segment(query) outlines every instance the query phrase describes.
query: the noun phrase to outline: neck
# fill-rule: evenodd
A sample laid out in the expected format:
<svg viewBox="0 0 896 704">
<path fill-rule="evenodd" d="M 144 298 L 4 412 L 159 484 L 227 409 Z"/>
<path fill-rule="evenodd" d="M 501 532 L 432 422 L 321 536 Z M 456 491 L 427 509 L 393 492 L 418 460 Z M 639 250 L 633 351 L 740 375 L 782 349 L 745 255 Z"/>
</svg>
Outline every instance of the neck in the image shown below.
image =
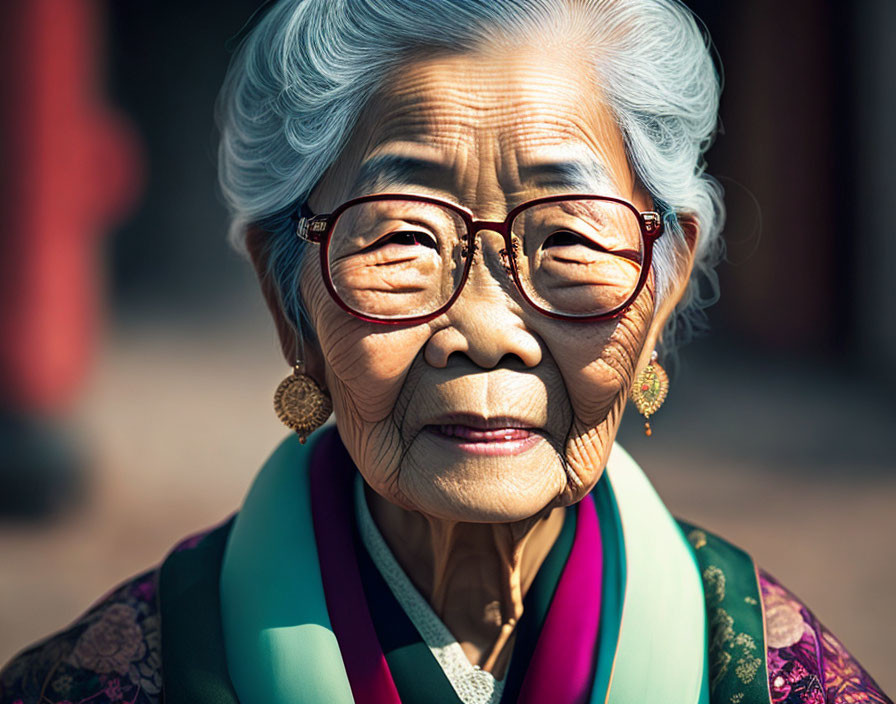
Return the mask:
<svg viewBox="0 0 896 704">
<path fill-rule="evenodd" d="M 560 533 L 565 509 L 547 510 L 541 514 L 515 523 L 479 524 L 442 520 L 400 508 L 368 489 L 365 494 L 374 520 L 401 567 L 460 644 L 471 663 L 502 679 L 511 654 L 515 627 L 523 612 L 523 600 L 538 570 Z"/>
</svg>

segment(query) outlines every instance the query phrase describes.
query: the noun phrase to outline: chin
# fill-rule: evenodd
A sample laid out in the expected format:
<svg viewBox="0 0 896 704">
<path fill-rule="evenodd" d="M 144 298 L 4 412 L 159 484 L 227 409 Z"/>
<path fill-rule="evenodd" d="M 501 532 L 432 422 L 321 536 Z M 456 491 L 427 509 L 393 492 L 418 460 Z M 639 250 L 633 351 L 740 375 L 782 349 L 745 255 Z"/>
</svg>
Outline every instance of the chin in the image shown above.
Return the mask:
<svg viewBox="0 0 896 704">
<path fill-rule="evenodd" d="M 534 449 L 524 457 L 485 457 L 454 460 L 427 453 L 409 452 L 399 473 L 399 486 L 407 507 L 438 519 L 474 523 L 509 523 L 528 519 L 556 506 L 569 489 L 561 460 L 548 444 L 544 442 L 543 447 Z"/>
<path fill-rule="evenodd" d="M 544 512 L 546 508 L 553 505 L 553 499 L 546 501 L 532 500 L 532 497 L 484 496 L 474 488 L 469 492 L 459 491 L 431 491 L 428 496 L 418 496 L 408 497 L 413 501 L 414 509 L 429 517 L 444 521 L 463 523 L 513 523 L 527 520 Z"/>
</svg>

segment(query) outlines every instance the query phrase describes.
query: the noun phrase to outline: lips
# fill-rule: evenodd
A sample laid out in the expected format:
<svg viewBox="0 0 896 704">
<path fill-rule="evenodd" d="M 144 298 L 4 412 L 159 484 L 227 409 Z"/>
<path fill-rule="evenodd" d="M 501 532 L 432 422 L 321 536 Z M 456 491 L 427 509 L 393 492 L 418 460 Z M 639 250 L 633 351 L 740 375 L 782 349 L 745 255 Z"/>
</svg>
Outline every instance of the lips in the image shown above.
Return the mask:
<svg viewBox="0 0 896 704">
<path fill-rule="evenodd" d="M 524 440 L 533 434 L 529 429 L 513 427 L 486 429 L 472 427 L 468 425 L 451 424 L 432 426 L 436 431 L 444 436 L 477 443 L 506 442 Z"/>
<path fill-rule="evenodd" d="M 541 442 L 542 438 L 532 427 L 519 427 L 523 424 L 509 420 L 493 419 L 487 422 L 481 419 L 471 419 L 464 423 L 450 423 L 432 424 L 425 426 L 424 431 L 448 446 L 468 454 L 493 456 L 521 454 Z"/>
</svg>

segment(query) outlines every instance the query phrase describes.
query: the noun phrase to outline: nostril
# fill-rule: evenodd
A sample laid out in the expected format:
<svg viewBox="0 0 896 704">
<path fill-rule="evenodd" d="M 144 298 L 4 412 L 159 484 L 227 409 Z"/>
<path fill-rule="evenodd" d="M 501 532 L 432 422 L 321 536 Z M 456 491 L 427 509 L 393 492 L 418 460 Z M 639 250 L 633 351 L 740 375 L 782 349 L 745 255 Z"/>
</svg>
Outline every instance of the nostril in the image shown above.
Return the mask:
<svg viewBox="0 0 896 704">
<path fill-rule="evenodd" d="M 443 368 L 453 364 L 460 364 L 473 362 L 472 361 L 465 351 L 458 350 L 450 353 L 444 361 Z"/>
<path fill-rule="evenodd" d="M 519 354 L 513 353 L 506 353 L 496 359 L 490 359 L 482 355 L 461 350 L 457 350 L 450 353 L 442 366 L 445 367 L 453 365 L 471 365 L 483 370 L 506 369 L 524 370 L 529 366 L 526 362 Z"/>
<path fill-rule="evenodd" d="M 494 366 L 509 369 L 514 369 L 521 370 L 526 368 L 529 366 L 523 358 L 519 354 L 513 353 L 505 353 Z"/>
</svg>

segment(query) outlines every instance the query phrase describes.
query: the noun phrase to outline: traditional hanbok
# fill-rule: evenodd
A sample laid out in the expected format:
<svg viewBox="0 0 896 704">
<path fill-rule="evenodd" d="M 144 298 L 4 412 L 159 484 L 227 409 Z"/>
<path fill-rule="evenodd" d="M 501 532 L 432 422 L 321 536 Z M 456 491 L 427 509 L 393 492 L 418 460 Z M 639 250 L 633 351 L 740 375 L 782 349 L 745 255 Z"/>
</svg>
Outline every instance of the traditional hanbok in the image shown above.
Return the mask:
<svg viewBox="0 0 896 704">
<path fill-rule="evenodd" d="M 505 702 L 567 704 L 823 704 L 891 701 L 841 645 L 791 593 L 755 566 L 749 555 L 709 532 L 672 518 L 638 466 L 619 446 L 614 446 L 605 472 L 592 494 L 567 512 L 560 534 L 525 597 L 508 670 L 500 681 L 458 657 L 459 646 L 403 573 L 370 518 L 357 472 L 335 429 L 323 429 L 304 447 L 294 437 L 284 441 L 257 475 L 241 511 L 216 528 L 181 542 L 160 565 L 117 588 L 66 630 L 23 652 L 0 672 L 0 704 L 350 704 L 497 704 Z"/>
</svg>

